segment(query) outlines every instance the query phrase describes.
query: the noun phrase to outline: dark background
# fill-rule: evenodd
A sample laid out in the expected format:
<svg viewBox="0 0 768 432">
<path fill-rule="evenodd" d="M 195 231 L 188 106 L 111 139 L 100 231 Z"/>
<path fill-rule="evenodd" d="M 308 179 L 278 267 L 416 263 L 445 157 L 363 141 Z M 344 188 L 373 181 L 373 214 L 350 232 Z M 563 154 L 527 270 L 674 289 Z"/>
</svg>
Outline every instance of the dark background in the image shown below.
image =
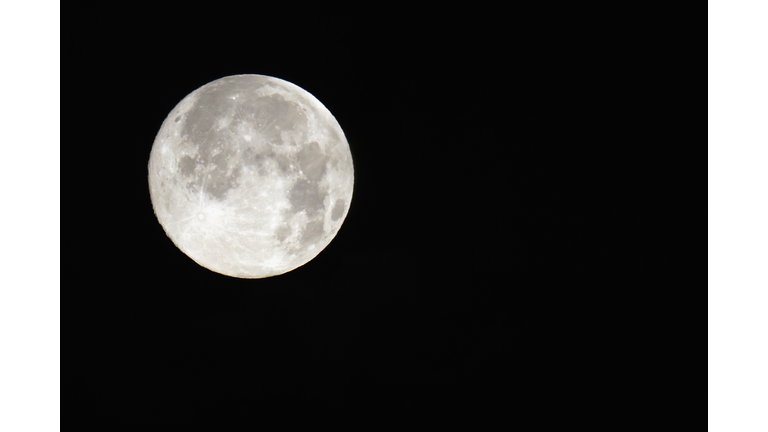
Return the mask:
<svg viewBox="0 0 768 432">
<path fill-rule="evenodd" d="M 564 32 L 511 33 L 506 26 L 475 24 L 472 30 L 436 19 L 429 26 L 401 23 L 368 29 L 360 27 L 238 27 L 223 24 L 234 15 L 204 16 L 192 27 L 133 14 L 93 24 L 73 32 L 71 75 L 63 111 L 75 149 L 62 159 L 68 176 L 63 192 L 65 269 L 83 324 L 79 331 L 82 380 L 73 385 L 72 399 L 111 418 L 135 423 L 158 417 L 170 425 L 181 419 L 252 418 L 288 403 L 300 411 L 392 413 L 455 407 L 470 413 L 543 410 L 556 405 L 560 416 L 583 416 L 596 393 L 602 407 L 620 390 L 637 354 L 626 343 L 634 329 L 618 320 L 632 307 L 626 293 L 647 264 L 624 251 L 647 234 L 639 201 L 644 194 L 642 179 L 619 177 L 642 157 L 621 144 L 627 140 L 617 109 L 625 63 L 610 61 L 608 70 L 595 70 L 589 65 L 611 53 L 587 53 Z M 147 186 L 147 163 L 155 135 L 168 112 L 188 93 L 223 75 L 266 74 L 295 83 L 317 97 L 335 116 L 348 139 L 355 167 L 355 190 L 349 214 L 334 241 L 311 262 L 284 275 L 258 280 L 235 279 L 203 269 L 174 246 L 154 216 Z M 91 210 L 67 215 L 66 208 Z M 597 84 L 617 91 L 595 91 Z"/>
</svg>

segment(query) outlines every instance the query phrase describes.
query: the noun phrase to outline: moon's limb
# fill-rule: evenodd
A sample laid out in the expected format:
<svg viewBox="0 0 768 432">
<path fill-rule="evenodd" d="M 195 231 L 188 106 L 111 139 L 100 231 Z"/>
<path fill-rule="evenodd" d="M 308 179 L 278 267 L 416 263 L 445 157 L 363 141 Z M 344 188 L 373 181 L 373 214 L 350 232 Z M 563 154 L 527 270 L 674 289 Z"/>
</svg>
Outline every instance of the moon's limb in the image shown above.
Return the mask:
<svg viewBox="0 0 768 432">
<path fill-rule="evenodd" d="M 285 273 L 308 262 L 327 246 L 339 230 L 348 212 L 353 190 L 354 172 L 349 146 L 339 124 L 327 109 L 312 95 L 294 84 L 276 78 L 259 75 L 237 75 L 216 80 L 192 92 L 175 107 L 164 121 L 153 145 L 148 166 L 150 194 L 155 212 L 166 233 L 178 248 L 199 264 L 215 272 L 242 278 L 261 278 Z"/>
</svg>

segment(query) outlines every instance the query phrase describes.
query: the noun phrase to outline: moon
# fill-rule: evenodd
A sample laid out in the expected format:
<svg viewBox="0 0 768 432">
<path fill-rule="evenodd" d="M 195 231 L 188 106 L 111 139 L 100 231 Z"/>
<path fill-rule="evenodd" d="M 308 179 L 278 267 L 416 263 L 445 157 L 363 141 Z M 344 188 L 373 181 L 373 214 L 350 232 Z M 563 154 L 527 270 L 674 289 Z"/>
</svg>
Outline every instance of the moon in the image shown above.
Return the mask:
<svg viewBox="0 0 768 432">
<path fill-rule="evenodd" d="M 218 273 L 239 278 L 263 278 L 283 274 L 304 265 L 320 253 L 335 237 L 348 213 L 353 193 L 354 171 L 350 148 L 341 127 L 329 110 L 309 92 L 294 84 L 274 77 L 250 74 L 227 76 L 204 85 L 186 96 L 165 119 L 153 143 L 148 165 L 149 191 L 155 214 L 166 234 L 181 251 L 201 266 Z"/>
</svg>

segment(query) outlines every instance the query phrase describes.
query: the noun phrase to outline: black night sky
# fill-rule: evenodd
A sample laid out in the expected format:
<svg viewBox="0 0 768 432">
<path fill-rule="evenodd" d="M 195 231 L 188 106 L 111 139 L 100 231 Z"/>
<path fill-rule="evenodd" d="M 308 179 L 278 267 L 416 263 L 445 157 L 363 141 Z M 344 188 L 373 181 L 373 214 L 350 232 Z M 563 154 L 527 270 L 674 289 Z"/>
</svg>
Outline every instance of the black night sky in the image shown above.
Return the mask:
<svg viewBox="0 0 768 432">
<path fill-rule="evenodd" d="M 120 20 L 81 34 L 69 74 L 75 80 L 62 100 L 75 100 L 77 108 L 63 110 L 76 151 L 63 150 L 63 271 L 83 321 L 77 330 L 87 342 L 79 354 L 93 377 L 79 384 L 72 398 L 97 405 L 93 409 L 133 422 L 159 415 L 170 424 L 177 418 L 214 418 L 212 407 L 221 407 L 236 417 L 285 404 L 333 412 L 405 412 L 457 405 L 475 412 L 510 409 L 514 398 L 516 410 L 537 409 L 562 400 L 575 400 L 590 379 L 584 368 L 593 366 L 592 350 L 610 347 L 611 357 L 600 357 L 605 371 L 620 369 L 627 354 L 610 323 L 622 308 L 602 309 L 604 300 L 623 290 L 644 264 L 623 255 L 622 247 L 644 236 L 637 199 L 643 190 L 639 182 L 612 179 L 634 161 L 621 153 L 619 127 L 605 120 L 614 117 L 615 96 L 593 93 L 585 69 L 592 60 L 561 39 L 549 41 L 542 34 L 525 41 L 499 30 L 470 37 L 447 26 L 391 37 L 362 35 L 359 29 L 283 38 L 263 46 L 235 42 L 244 35 L 225 40 L 200 32 L 164 31 L 160 22 Z M 200 267 L 173 245 L 154 216 L 147 185 L 147 164 L 152 143 L 166 115 L 186 94 L 222 76 L 253 73 L 291 81 L 315 95 L 337 118 L 350 144 L 356 175 L 352 205 L 340 232 L 325 250 L 306 265 L 281 276 L 257 280 L 230 278 Z M 609 395 L 621 381 L 598 384 Z"/>
</svg>

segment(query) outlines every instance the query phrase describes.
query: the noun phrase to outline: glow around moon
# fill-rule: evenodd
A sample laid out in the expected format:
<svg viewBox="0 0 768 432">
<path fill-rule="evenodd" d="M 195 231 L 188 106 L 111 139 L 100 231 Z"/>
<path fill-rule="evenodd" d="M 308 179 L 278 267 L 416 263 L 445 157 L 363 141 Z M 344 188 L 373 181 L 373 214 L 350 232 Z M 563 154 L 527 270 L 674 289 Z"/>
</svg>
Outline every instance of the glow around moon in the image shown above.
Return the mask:
<svg viewBox="0 0 768 432">
<path fill-rule="evenodd" d="M 168 236 L 179 249 L 203 267 L 230 276 L 245 278 L 263 278 L 288 272 L 310 261 L 328 245 L 338 232 L 348 212 L 353 192 L 354 171 L 349 147 L 341 128 L 330 112 L 310 93 L 287 81 L 261 75 L 237 75 L 222 78 L 201 87 L 184 98 L 166 118 L 153 144 L 148 166 L 150 195 L 156 216 Z"/>
</svg>

